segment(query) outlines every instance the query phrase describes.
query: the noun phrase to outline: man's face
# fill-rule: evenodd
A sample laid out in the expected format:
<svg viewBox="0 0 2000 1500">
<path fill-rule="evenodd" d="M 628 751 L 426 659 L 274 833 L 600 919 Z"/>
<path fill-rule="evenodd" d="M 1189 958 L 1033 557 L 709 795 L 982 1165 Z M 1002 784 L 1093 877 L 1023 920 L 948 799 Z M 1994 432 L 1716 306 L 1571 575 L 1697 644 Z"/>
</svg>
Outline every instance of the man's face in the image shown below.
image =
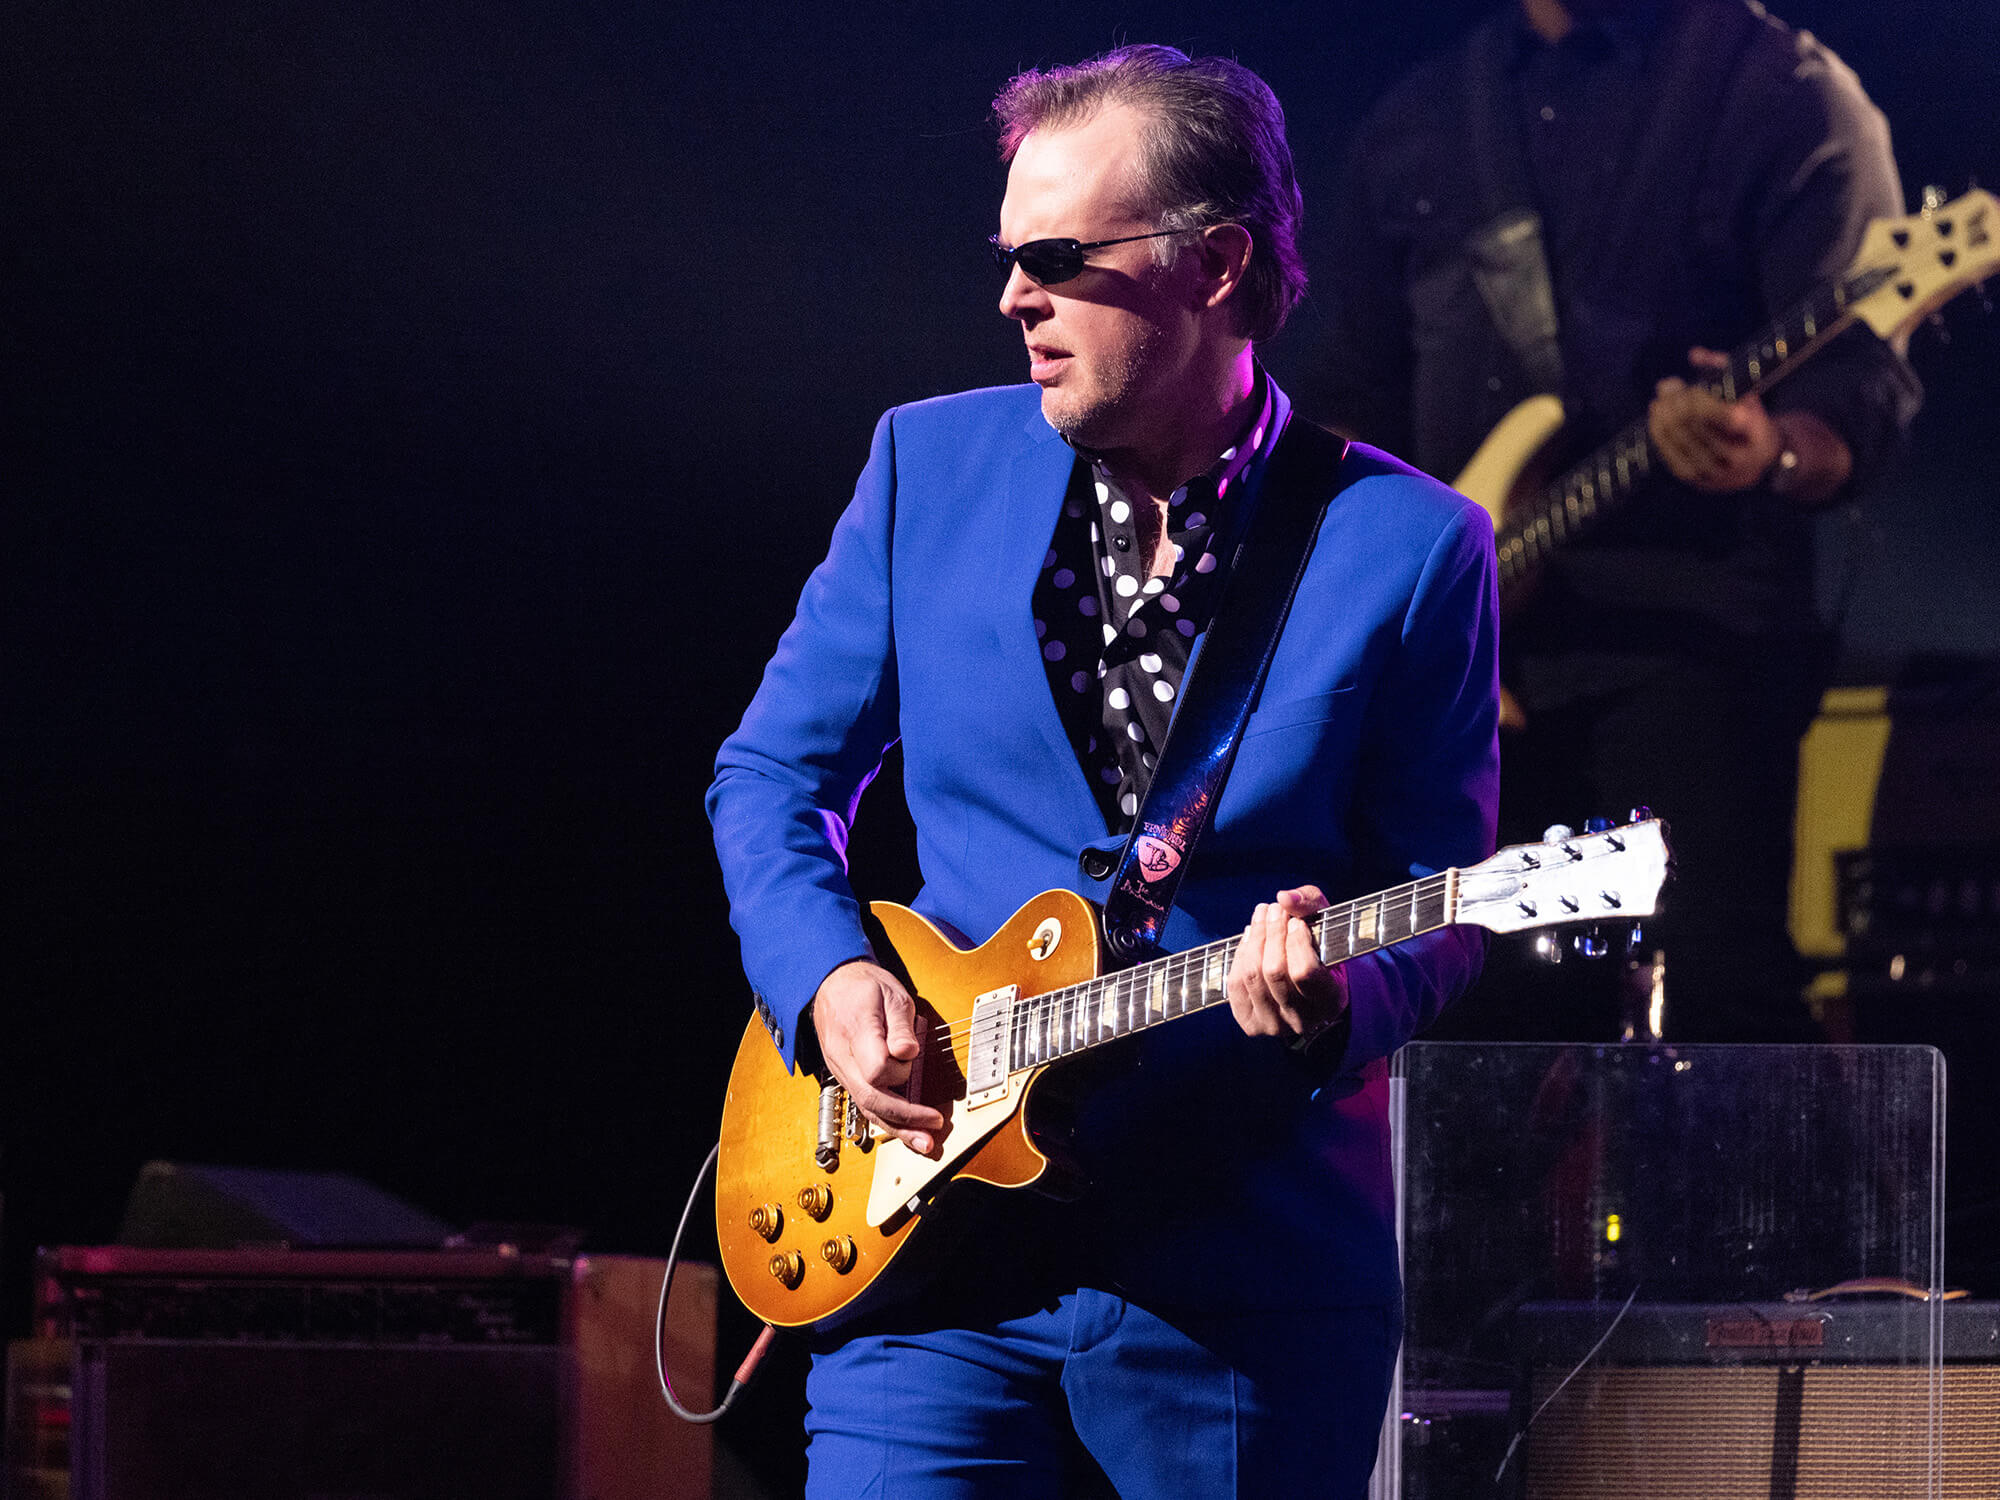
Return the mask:
<svg viewBox="0 0 2000 1500">
<path fill-rule="evenodd" d="M 1178 408 L 1200 387 L 1186 377 L 1202 336 L 1201 297 L 1185 255 L 1163 268 L 1153 258 L 1158 241 L 1144 240 L 1088 252 L 1086 268 L 1075 278 L 1044 288 L 1011 266 L 999 310 L 1021 324 L 1045 419 L 1071 441 L 1100 451 L 1145 446 L 1178 420 Z M 1150 233 L 1160 227 L 1140 191 L 1141 119 L 1131 108 L 1111 105 L 1081 125 L 1058 131 L 1032 131 L 1022 143 L 1011 166 L 1000 218 L 1000 238 L 1006 246 L 1060 236 L 1088 242 Z"/>
</svg>

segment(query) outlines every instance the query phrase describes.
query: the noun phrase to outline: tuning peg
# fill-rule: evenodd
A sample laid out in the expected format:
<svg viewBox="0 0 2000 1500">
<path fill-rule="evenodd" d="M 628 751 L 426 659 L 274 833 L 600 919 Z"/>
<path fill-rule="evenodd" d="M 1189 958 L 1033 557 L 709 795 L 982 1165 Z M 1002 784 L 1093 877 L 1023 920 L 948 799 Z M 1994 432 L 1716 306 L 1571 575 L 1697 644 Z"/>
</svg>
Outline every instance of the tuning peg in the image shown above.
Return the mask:
<svg viewBox="0 0 2000 1500">
<path fill-rule="evenodd" d="M 1945 206 L 1948 199 L 1948 190 L 1941 185 L 1929 184 L 1922 189 L 1920 201 L 1920 213 L 1925 217 L 1929 217 Z"/>
<path fill-rule="evenodd" d="M 1559 844 L 1569 839 L 1573 836 L 1574 831 L 1570 826 L 1558 823 L 1550 825 L 1543 831 L 1542 842 L 1549 844 Z"/>
<path fill-rule="evenodd" d="M 1593 817 L 1586 820 L 1584 831 L 1588 834 L 1601 833 L 1609 830 L 1614 826 L 1609 818 L 1602 817 Z"/>
<path fill-rule="evenodd" d="M 1606 956 L 1609 951 L 1609 945 L 1598 928 L 1593 927 L 1587 931 L 1574 935 L 1572 940 L 1576 953 L 1587 959 L 1597 959 Z"/>
<path fill-rule="evenodd" d="M 1649 806 L 1639 805 L 1632 808 L 1628 813 L 1628 822 L 1635 823 L 1650 821 L 1654 815 Z"/>
<path fill-rule="evenodd" d="M 1536 937 L 1535 950 L 1537 955 L 1552 965 L 1559 965 L 1564 959 L 1564 950 L 1559 937 L 1546 933 L 1542 933 Z"/>
</svg>

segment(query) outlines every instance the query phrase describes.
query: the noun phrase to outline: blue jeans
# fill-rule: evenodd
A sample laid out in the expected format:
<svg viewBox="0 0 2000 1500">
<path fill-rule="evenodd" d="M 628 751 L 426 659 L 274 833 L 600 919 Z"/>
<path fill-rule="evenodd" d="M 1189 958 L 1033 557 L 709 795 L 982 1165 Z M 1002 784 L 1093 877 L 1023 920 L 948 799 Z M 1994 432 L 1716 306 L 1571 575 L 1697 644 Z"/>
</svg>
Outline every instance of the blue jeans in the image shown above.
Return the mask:
<svg viewBox="0 0 2000 1500">
<path fill-rule="evenodd" d="M 1367 1489 L 1400 1333 L 1400 1308 L 1380 1305 L 1177 1316 L 1171 1322 L 1123 1298 L 1088 1288 L 1061 1295 L 1052 1305 L 984 1327 L 859 1336 L 816 1356 L 808 1382 L 808 1500 L 1005 1500 L 1107 1492 L 1101 1478 L 1079 1483 L 1072 1454 L 1077 1440 L 1122 1500 L 1263 1500 L 1277 1496 L 1362 1497 Z"/>
</svg>

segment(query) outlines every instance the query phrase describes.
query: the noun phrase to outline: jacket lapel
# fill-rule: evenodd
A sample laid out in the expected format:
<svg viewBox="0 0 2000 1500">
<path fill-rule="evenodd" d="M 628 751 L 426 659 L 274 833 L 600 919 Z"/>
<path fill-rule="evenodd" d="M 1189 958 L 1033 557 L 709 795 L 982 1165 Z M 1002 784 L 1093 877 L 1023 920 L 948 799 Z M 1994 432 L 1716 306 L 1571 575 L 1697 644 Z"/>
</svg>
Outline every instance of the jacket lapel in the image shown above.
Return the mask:
<svg viewBox="0 0 2000 1500">
<path fill-rule="evenodd" d="M 1041 793 L 1048 809 L 1076 845 L 1106 835 L 1104 818 L 1066 734 L 1050 687 L 1033 619 L 1033 594 L 1067 490 L 1076 454 L 1037 412 L 1026 428 L 1028 444 L 1014 459 L 1007 479 L 1006 522 L 1000 550 L 999 598 L 1002 602 L 994 626 L 1010 697 L 1027 706 L 1056 772 Z"/>
</svg>

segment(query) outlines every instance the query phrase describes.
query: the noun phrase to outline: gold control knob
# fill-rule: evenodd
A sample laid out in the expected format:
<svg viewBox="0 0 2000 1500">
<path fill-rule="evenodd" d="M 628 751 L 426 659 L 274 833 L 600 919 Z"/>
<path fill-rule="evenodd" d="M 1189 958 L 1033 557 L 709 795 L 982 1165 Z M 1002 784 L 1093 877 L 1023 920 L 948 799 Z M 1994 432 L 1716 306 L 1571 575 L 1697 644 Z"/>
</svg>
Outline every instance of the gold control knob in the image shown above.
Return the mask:
<svg viewBox="0 0 2000 1500">
<path fill-rule="evenodd" d="M 830 1214 L 834 1202 L 830 1186 L 822 1183 L 807 1186 L 800 1189 L 796 1196 L 798 1207 L 815 1221 L 824 1221 Z"/>
<path fill-rule="evenodd" d="M 767 1203 L 751 1209 L 748 1222 L 754 1232 L 769 1242 L 775 1242 L 782 1231 L 783 1219 L 782 1209 L 776 1203 Z"/>
<path fill-rule="evenodd" d="M 790 1290 L 796 1287 L 802 1282 L 805 1272 L 805 1263 L 803 1255 L 795 1250 L 774 1254 L 767 1264 L 772 1276 Z"/>
<path fill-rule="evenodd" d="M 846 1235 L 825 1240 L 821 1247 L 822 1258 L 838 1272 L 844 1274 L 852 1269 L 857 1259 L 857 1249 L 852 1239 Z"/>
</svg>

